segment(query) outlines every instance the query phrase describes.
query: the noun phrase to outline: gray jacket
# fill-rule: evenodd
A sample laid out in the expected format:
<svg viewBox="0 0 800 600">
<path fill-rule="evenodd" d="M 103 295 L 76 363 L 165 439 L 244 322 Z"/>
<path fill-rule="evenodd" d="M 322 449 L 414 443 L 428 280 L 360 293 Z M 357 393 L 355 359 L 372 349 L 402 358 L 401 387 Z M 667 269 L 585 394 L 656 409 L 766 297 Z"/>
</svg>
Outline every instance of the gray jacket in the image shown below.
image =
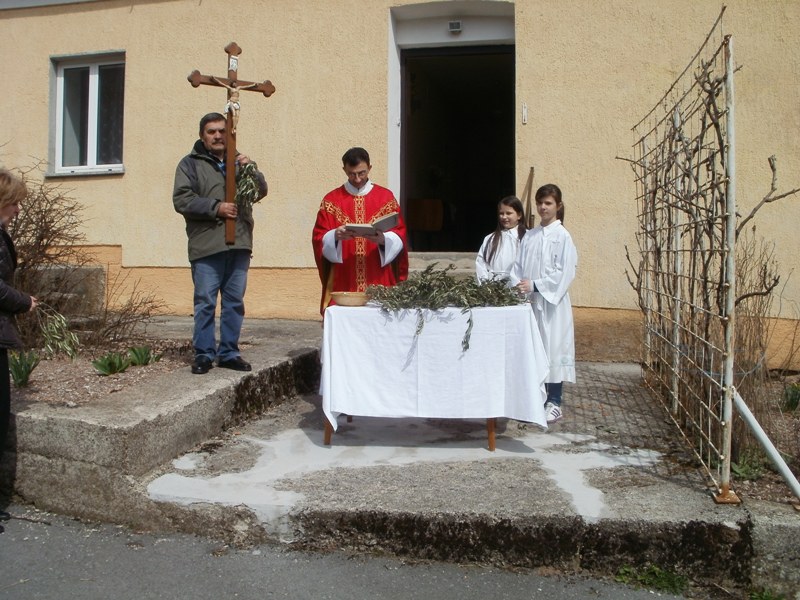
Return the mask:
<svg viewBox="0 0 800 600">
<path fill-rule="evenodd" d="M 225 242 L 225 233 L 224 220 L 216 216 L 218 204 L 225 199 L 225 178 L 216 158 L 209 153 L 199 138 L 191 152 L 180 161 L 176 169 L 173 193 L 174 209 L 185 218 L 188 241 L 188 256 L 190 261 L 221 252 L 234 249 L 243 249 L 252 250 L 253 217 L 251 208 L 240 207 L 236 221 L 236 239 L 234 244 L 228 246 Z M 259 173 L 259 198 L 263 198 L 267 193 L 267 184 L 263 174 Z"/>
</svg>

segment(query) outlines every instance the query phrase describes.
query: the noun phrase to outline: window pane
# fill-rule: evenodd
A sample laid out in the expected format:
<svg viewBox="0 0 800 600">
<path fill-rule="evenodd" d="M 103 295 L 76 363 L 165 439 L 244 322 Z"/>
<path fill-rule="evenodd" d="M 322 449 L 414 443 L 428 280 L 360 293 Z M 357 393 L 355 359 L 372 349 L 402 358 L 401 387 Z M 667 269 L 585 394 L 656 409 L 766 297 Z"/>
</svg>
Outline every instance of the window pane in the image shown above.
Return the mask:
<svg viewBox="0 0 800 600">
<path fill-rule="evenodd" d="M 78 166 L 87 164 L 88 120 L 89 67 L 84 67 L 63 69 L 63 95 L 64 99 L 63 116 L 62 163 L 65 166 Z"/>
<path fill-rule="evenodd" d="M 97 164 L 122 164 L 123 107 L 124 87 L 124 64 L 115 64 L 99 66 L 98 107 L 98 127 L 97 155 L 96 160 Z"/>
</svg>

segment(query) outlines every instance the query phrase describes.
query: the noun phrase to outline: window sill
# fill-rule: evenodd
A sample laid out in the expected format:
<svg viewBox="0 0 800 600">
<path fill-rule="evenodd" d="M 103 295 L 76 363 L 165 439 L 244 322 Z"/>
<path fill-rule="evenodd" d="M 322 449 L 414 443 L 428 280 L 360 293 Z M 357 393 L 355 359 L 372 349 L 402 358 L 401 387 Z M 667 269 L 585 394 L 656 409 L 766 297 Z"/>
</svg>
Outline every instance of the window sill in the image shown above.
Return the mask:
<svg viewBox="0 0 800 600">
<path fill-rule="evenodd" d="M 55 171 L 47 171 L 44 176 L 48 178 L 89 177 L 94 176 L 123 175 L 125 172 L 124 166 L 111 166 L 109 167 L 102 167 L 86 168 L 78 167 L 73 170 L 69 169 L 62 169 Z"/>
</svg>

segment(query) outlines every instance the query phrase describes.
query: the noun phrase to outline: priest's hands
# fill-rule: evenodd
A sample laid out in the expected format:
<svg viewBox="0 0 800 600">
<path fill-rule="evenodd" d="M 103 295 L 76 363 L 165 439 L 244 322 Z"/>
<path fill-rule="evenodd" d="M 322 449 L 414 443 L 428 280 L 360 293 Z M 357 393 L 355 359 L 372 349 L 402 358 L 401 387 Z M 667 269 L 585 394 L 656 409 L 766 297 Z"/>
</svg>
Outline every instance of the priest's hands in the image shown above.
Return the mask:
<svg viewBox="0 0 800 600">
<path fill-rule="evenodd" d="M 533 291 L 534 287 L 532 281 L 527 279 L 522 279 L 517 286 L 518 289 L 525 294 L 529 294 Z"/>
<path fill-rule="evenodd" d="M 385 245 L 385 237 L 383 232 L 378 231 L 374 234 L 370 234 L 362 236 L 368 240 L 376 244 L 381 245 Z"/>
<path fill-rule="evenodd" d="M 352 239 L 356 237 L 353 232 L 347 230 L 345 226 L 343 225 L 336 228 L 334 236 L 336 241 Z"/>
<path fill-rule="evenodd" d="M 374 234 L 369 234 L 359 235 L 349 230 L 343 225 L 335 229 L 335 240 L 338 241 L 352 239 L 358 237 L 362 237 L 367 240 L 379 245 L 385 245 L 385 237 L 383 232 L 378 231 Z"/>
</svg>

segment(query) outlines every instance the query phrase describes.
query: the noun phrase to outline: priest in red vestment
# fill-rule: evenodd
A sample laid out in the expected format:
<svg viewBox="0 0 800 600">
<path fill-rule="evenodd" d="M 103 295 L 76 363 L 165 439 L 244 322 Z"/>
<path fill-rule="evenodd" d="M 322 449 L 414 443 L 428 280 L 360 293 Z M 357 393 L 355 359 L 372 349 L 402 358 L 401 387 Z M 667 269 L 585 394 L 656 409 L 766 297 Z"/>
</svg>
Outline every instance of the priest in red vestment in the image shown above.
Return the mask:
<svg viewBox="0 0 800 600">
<path fill-rule="evenodd" d="M 331 291 L 364 291 L 370 285 L 377 284 L 390 286 L 406 279 L 408 271 L 408 255 L 405 225 L 400 214 L 400 208 L 391 191 L 369 181 L 369 172 L 371 168 L 369 155 L 365 149 L 356 147 L 347 151 L 342 158 L 344 170 L 348 179 L 343 185 L 333 190 L 324 197 L 318 212 L 312 238 L 314 253 L 322 285 L 321 314 L 331 302 Z M 398 213 L 398 221 L 396 226 L 384 232 L 378 231 L 374 234 L 358 235 L 344 228 L 347 223 L 371 223 L 394 212 Z"/>
</svg>

